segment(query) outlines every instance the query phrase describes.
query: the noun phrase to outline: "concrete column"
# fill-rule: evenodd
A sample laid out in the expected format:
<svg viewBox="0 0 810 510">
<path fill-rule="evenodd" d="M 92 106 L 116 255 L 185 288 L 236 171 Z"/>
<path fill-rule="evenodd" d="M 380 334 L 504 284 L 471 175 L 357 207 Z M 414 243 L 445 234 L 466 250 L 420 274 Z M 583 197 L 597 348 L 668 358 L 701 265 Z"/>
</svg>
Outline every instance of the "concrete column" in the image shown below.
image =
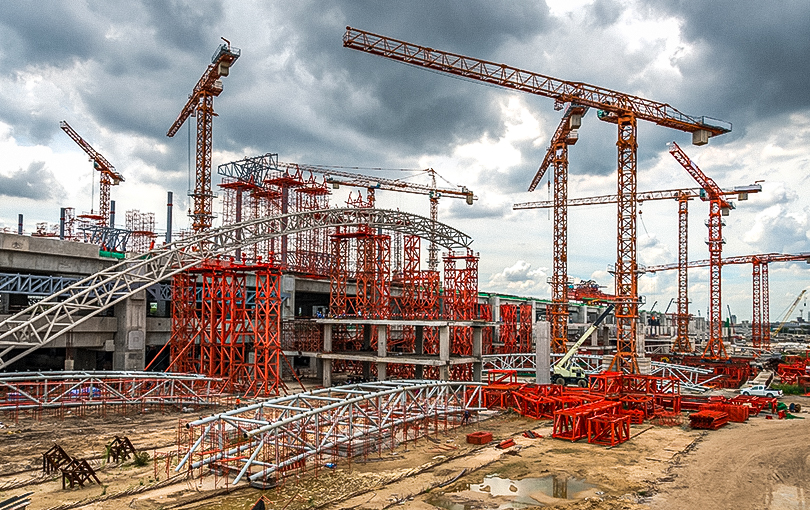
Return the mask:
<svg viewBox="0 0 810 510">
<path fill-rule="evenodd" d="M 645 342 L 644 323 L 640 323 L 637 327 L 636 334 L 636 353 L 637 357 L 641 357 L 645 356 Z"/>
<path fill-rule="evenodd" d="M 331 387 L 332 383 L 332 359 L 322 359 L 321 369 L 322 385 L 326 388 Z M 332 353 L 332 324 L 323 324 L 323 353 Z"/>
<path fill-rule="evenodd" d="M 482 353 L 482 327 L 473 327 L 473 336 L 472 355 L 478 360 L 473 363 L 473 381 L 478 382 L 482 381 L 483 364 Z"/>
<path fill-rule="evenodd" d="M 378 326 L 377 353 L 378 357 L 385 358 L 387 355 L 387 328 L 384 326 Z M 377 377 L 379 381 L 384 381 L 387 377 L 387 363 L 381 362 L 377 362 Z"/>
<path fill-rule="evenodd" d="M 144 369 L 145 365 L 146 311 L 146 291 L 140 291 L 116 305 L 114 310 L 117 321 L 117 331 L 114 339 L 113 370 L 120 371 L 139 371 Z"/>
<path fill-rule="evenodd" d="M 534 323 L 532 336 L 536 347 L 536 384 L 550 384 L 551 358 L 550 339 L 551 335 L 550 328 L 550 322 L 546 321 L 539 321 Z"/>
<path fill-rule="evenodd" d="M 497 323 L 501 320 L 500 315 L 500 298 L 497 296 L 491 296 L 489 300 L 490 304 L 492 308 L 492 321 Z M 500 326 L 496 325 L 493 329 L 493 344 L 499 344 L 500 340 Z"/>
<path fill-rule="evenodd" d="M 282 319 L 287 319 L 294 318 L 296 313 L 295 302 L 295 278 L 291 275 L 282 275 L 282 296 L 283 300 L 282 313 Z M 285 235 L 282 239 L 286 239 Z"/>
<path fill-rule="evenodd" d="M 651 367 L 652 360 L 651 358 L 643 357 L 638 357 L 636 358 L 638 369 L 640 374 L 645 375 L 650 375 L 652 366 Z"/>
<path fill-rule="evenodd" d="M 439 367 L 440 380 L 446 381 L 449 380 L 449 370 L 450 348 L 450 326 L 441 326 L 439 329 L 439 359 L 443 364 Z"/>
</svg>

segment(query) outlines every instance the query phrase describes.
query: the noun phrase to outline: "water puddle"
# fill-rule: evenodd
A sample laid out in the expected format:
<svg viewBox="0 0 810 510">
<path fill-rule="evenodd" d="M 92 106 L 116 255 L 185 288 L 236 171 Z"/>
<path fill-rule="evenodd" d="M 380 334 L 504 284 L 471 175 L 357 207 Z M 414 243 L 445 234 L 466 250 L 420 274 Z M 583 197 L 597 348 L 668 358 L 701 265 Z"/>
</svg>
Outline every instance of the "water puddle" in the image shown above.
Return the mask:
<svg viewBox="0 0 810 510">
<path fill-rule="evenodd" d="M 429 504 L 448 510 L 471 510 L 477 508 L 482 508 L 480 502 L 472 501 L 470 497 L 474 498 L 476 494 L 488 494 L 494 497 L 508 498 L 509 502 L 500 505 L 497 509 L 519 509 L 542 504 L 550 504 L 558 500 L 578 499 L 580 494 L 597 486 L 583 480 L 563 475 L 551 475 L 543 477 L 514 480 L 494 474 L 486 476 L 480 484 L 468 484 L 468 490 L 463 493 L 450 493 L 442 495 L 435 495 L 429 499 Z"/>
</svg>

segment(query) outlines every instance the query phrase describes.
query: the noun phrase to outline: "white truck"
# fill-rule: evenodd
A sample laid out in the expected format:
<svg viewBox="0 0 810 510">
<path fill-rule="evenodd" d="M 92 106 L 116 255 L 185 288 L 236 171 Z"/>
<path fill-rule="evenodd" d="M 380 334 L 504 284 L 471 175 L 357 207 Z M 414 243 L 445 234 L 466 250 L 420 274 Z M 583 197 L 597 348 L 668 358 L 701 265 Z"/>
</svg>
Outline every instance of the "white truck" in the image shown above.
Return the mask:
<svg viewBox="0 0 810 510">
<path fill-rule="evenodd" d="M 782 397 L 783 395 L 782 390 L 772 389 L 763 384 L 755 384 L 755 385 L 743 387 L 740 390 L 741 395 L 746 395 L 770 397 Z"/>
</svg>

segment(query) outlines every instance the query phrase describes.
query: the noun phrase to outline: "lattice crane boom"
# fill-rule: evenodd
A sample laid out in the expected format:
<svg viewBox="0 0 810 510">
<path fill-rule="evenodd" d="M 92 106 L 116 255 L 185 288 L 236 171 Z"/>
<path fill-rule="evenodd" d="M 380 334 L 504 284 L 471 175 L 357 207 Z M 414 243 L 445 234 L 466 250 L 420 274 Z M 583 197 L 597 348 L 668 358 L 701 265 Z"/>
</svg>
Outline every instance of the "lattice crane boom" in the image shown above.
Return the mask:
<svg viewBox="0 0 810 510">
<path fill-rule="evenodd" d="M 637 201 L 640 203 L 645 201 L 660 200 L 678 200 L 684 193 L 688 199 L 702 198 L 706 195 L 701 192 L 702 188 L 685 188 L 681 189 L 662 190 L 639 192 L 637 194 Z M 616 203 L 618 198 L 616 194 L 569 199 L 566 203 L 567 206 L 575 206 L 609 204 Z M 730 196 L 745 197 L 749 193 L 755 193 L 761 190 L 761 186 L 757 184 L 753 185 L 743 186 L 736 187 L 730 190 L 721 190 L 724 196 Z M 554 204 L 554 201 L 545 200 L 547 201 L 538 201 L 518 203 L 513 205 L 513 210 L 536 209 L 552 208 Z"/>
<path fill-rule="evenodd" d="M 587 84 L 562 80 L 505 65 L 427 48 L 376 34 L 347 27 L 343 40 L 343 46 L 405 63 L 554 99 L 556 107 L 568 103 L 599 109 L 598 115 L 600 119 L 617 125 L 618 178 L 617 259 L 614 270 L 616 292 L 617 352 L 609 369 L 630 372 L 638 372 L 635 349 L 638 314 L 638 281 L 636 223 L 637 118 L 690 133 L 694 144 L 704 145 L 710 137 L 730 132 L 732 125 L 712 119 L 686 115 L 667 104 Z M 565 228 L 555 219 L 555 230 Z M 557 157 L 561 167 L 564 158 Z M 558 243 L 555 248 L 566 243 Z"/>
<path fill-rule="evenodd" d="M 764 254 L 749 255 L 726 257 L 721 259 L 722 265 L 749 264 L 753 263 L 756 258 L 766 263 L 777 262 L 782 262 L 799 261 L 804 260 L 810 263 L 810 252 L 803 252 L 796 254 L 768 253 Z M 670 263 L 672 264 L 651 265 L 645 267 L 646 273 L 653 273 L 670 270 L 678 269 L 678 263 Z M 687 268 L 709 267 L 710 263 L 710 259 L 701 259 L 688 262 Z"/>
<path fill-rule="evenodd" d="M 713 179 L 709 178 L 683 151 L 676 143 L 671 142 L 669 152 L 689 174 L 703 189 L 709 202 L 708 236 L 709 256 L 709 291 L 708 318 L 709 336 L 703 355 L 710 359 L 726 359 L 727 355 L 723 342 L 722 333 L 721 273 L 722 269 L 722 246 L 724 242 L 722 235 L 723 222 L 721 216 L 726 215 L 733 205 L 726 200 L 722 191 Z"/>
<path fill-rule="evenodd" d="M 117 185 L 125 180 L 124 178 L 104 156 L 97 151 L 86 141 L 65 121 L 60 121 L 60 128 L 83 149 L 93 162 L 94 168 L 100 172 L 99 181 L 99 213 L 98 226 L 105 227 L 108 225 L 110 213 L 110 186 Z"/>
<path fill-rule="evenodd" d="M 788 254 L 769 253 L 762 254 L 728 257 L 720 259 L 720 265 L 745 264 L 752 264 L 753 283 L 752 288 L 752 341 L 754 348 L 770 349 L 769 290 L 768 264 L 772 262 L 785 262 L 805 260 L 810 264 L 810 253 Z M 711 267 L 713 262 L 711 259 L 704 259 L 689 262 L 685 264 L 671 264 L 647 266 L 646 271 L 652 273 L 675 269 L 681 270 L 685 267 L 691 268 L 702 267 Z"/>
<path fill-rule="evenodd" d="M 230 68 L 241 54 L 240 50 L 231 46 L 229 41 L 223 38 L 225 44 L 220 45 L 212 57 L 212 61 L 195 86 L 187 102 L 166 134 L 172 138 L 189 117 L 195 114 L 197 118 L 196 161 L 195 188 L 189 195 L 193 198 L 194 208 L 190 215 L 193 221 L 193 231 L 198 232 L 211 228 L 213 218 L 212 207 L 213 194 L 211 188 L 212 121 L 215 114 L 213 108 L 213 98 L 220 95 L 223 89 L 220 78 L 228 76 Z"/>
<path fill-rule="evenodd" d="M 725 208 L 733 208 L 724 198 L 727 194 L 717 185 L 715 181 L 706 175 L 685 153 L 674 140 L 670 145 L 669 151 L 674 158 L 680 163 L 689 174 L 705 192 L 705 200 L 709 201 L 716 200 L 720 202 L 720 207 Z"/>
<path fill-rule="evenodd" d="M 549 166 L 553 164 L 555 157 L 556 149 L 560 144 L 573 145 L 578 141 L 578 130 L 581 124 L 581 119 L 587 112 L 589 108 L 578 105 L 570 104 L 566 109 L 551 140 L 543 161 L 528 187 L 529 192 L 534 191 L 544 177 Z"/>
<path fill-rule="evenodd" d="M 533 191 L 542 179 L 549 166 L 553 166 L 554 200 L 553 263 L 552 274 L 549 279 L 552 301 L 548 310 L 551 328 L 551 351 L 557 353 L 565 353 L 568 349 L 568 294 L 569 280 L 567 270 L 567 208 L 568 146 L 575 144 L 578 139 L 577 131 L 588 107 L 569 103 L 552 138 L 542 163 L 529 186 L 528 190 Z"/>
<path fill-rule="evenodd" d="M 502 64 L 464 56 L 420 46 L 369 32 L 347 27 L 343 40 L 343 46 L 406 63 L 456 75 L 554 99 L 560 104 L 568 102 L 598 109 L 618 115 L 630 113 L 637 118 L 681 131 L 699 134 L 692 141 L 706 143 L 707 138 L 731 132 L 731 124 L 704 116 L 693 116 L 685 114 L 667 104 L 584 83 L 563 80 Z"/>
<path fill-rule="evenodd" d="M 444 188 L 438 188 L 432 185 L 426 185 L 399 180 L 365 175 L 349 172 L 325 165 L 307 165 L 303 164 L 298 166 L 303 170 L 308 170 L 325 176 L 326 182 L 358 187 L 380 189 L 431 196 L 437 193 L 443 196 L 451 196 L 457 198 L 464 198 L 471 204 L 473 200 L 477 200 L 473 192 L 464 186 L 459 186 L 460 189 Z M 420 171 L 431 173 L 434 169 L 425 169 Z"/>
<path fill-rule="evenodd" d="M 776 337 L 790 320 L 790 317 L 807 291 L 807 289 L 803 289 L 788 309 L 780 323 L 773 333 L 773 336 Z"/>
<path fill-rule="evenodd" d="M 342 167 L 336 167 L 325 165 L 300 165 L 301 169 L 324 175 L 327 183 L 366 188 L 369 192 L 369 198 L 373 207 L 374 190 L 379 189 L 429 196 L 430 204 L 430 218 L 436 222 L 438 218 L 438 199 L 443 196 L 465 199 L 468 205 L 472 205 L 477 198 L 472 191 L 465 186 L 458 186 L 459 189 L 447 188 L 437 188 L 436 183 L 436 171 L 432 168 L 421 170 L 431 175 L 431 185 L 424 185 L 400 180 L 369 176 L 345 171 Z M 431 235 L 428 248 L 428 268 L 432 271 L 438 270 L 438 247 L 434 239 Z"/>
</svg>

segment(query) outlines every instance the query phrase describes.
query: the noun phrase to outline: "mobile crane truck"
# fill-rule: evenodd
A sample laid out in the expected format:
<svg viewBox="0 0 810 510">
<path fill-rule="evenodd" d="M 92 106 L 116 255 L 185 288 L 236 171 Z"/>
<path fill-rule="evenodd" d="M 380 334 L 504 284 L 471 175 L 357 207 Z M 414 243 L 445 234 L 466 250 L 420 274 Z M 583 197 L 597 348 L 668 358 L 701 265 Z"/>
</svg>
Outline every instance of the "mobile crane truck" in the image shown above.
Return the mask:
<svg viewBox="0 0 810 510">
<path fill-rule="evenodd" d="M 551 378 L 552 384 L 565 385 L 574 385 L 582 387 L 586 387 L 588 383 L 587 375 L 583 368 L 575 364 L 575 356 L 581 346 L 584 342 L 598 327 L 614 308 L 614 304 L 611 303 L 566 353 L 552 368 Z"/>
</svg>

